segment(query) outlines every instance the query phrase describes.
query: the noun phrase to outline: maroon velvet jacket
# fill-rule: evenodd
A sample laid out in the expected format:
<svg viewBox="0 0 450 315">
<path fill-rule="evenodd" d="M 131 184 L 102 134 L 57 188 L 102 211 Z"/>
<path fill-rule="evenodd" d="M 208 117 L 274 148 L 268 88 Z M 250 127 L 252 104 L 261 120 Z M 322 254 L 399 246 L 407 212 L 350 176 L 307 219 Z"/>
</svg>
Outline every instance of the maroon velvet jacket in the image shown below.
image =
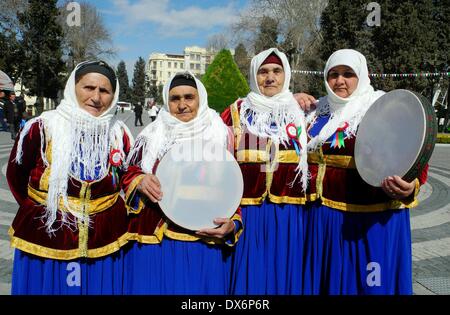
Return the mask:
<svg viewBox="0 0 450 315">
<path fill-rule="evenodd" d="M 45 201 L 48 190 L 49 170 L 43 162 L 40 151 L 41 147 L 41 139 L 39 127 L 39 123 L 34 123 L 31 128 L 29 134 L 24 138 L 22 164 L 17 164 L 14 160 L 17 148 L 17 139 L 11 153 L 7 170 L 7 179 L 11 190 L 19 205 L 19 209 L 10 229 L 11 245 L 21 250 L 41 257 L 66 260 L 82 257 L 94 258 L 107 255 L 116 251 L 127 242 L 127 215 L 123 199 L 120 195 L 120 185 L 119 180 L 123 172 L 119 167 L 117 183 L 113 184 L 112 167 L 104 178 L 96 181 L 80 181 L 72 177 L 68 182 L 68 195 L 69 201 L 78 211 L 87 211 L 90 215 L 90 226 L 78 223 L 77 228 L 73 230 L 66 226 L 62 226 L 50 236 L 46 231 L 44 222 L 41 218 L 45 211 L 43 204 Z M 51 163 L 51 142 L 45 140 L 44 149 L 48 162 Z M 130 147 L 130 140 L 124 132 L 123 140 L 125 153 L 128 154 Z M 57 219 L 54 227 L 58 227 L 58 221 L 61 216 L 61 211 L 66 211 L 61 206 L 57 214 Z M 69 217 L 74 218 L 70 213 Z"/>
<path fill-rule="evenodd" d="M 302 204 L 306 203 L 307 197 L 301 186 L 300 177 L 295 178 L 297 173 L 295 169 L 298 167 L 299 158 L 292 143 L 287 146 L 281 144 L 277 147 L 268 139 L 260 138 L 245 130 L 241 133 L 240 126 L 240 118 L 239 113 L 242 100 L 239 100 L 227 108 L 221 115 L 224 122 L 229 126 L 233 126 L 235 137 L 235 155 L 240 166 L 244 180 L 244 191 L 241 205 L 260 205 L 266 198 L 274 203 Z"/>
</svg>

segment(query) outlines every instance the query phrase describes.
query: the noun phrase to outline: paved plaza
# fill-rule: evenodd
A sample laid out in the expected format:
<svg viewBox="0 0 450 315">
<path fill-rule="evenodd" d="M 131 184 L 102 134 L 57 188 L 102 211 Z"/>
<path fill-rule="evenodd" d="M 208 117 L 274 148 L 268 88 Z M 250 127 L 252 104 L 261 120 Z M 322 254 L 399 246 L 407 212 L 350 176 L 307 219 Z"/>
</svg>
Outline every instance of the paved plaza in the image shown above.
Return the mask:
<svg viewBox="0 0 450 315">
<path fill-rule="evenodd" d="M 443 145 L 437 144 L 430 162 L 429 178 L 427 184 L 422 187 L 419 197 L 421 202 L 419 206 L 411 210 L 411 221 L 413 248 L 413 267 L 414 293 L 419 295 L 438 294 L 450 294 L 450 145 Z M 5 176 L 7 163 L 13 143 L 10 139 L 10 133 L 0 132 L 0 251 L 0 294 L 5 295 L 10 293 L 13 251 L 9 246 L 9 238 L 7 232 L 16 212 L 18 207 L 8 187 Z M 135 136 L 143 127 L 134 127 L 134 113 L 130 112 L 119 113 L 120 118 L 126 122 Z M 150 122 L 145 111 L 143 117 L 144 125 Z"/>
</svg>

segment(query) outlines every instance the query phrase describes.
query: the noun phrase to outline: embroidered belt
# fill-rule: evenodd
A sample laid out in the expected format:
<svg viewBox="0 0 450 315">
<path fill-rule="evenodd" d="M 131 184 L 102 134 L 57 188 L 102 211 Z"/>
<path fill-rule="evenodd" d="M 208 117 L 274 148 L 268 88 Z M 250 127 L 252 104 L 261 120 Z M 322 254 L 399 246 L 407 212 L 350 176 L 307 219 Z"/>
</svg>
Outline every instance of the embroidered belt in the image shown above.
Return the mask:
<svg viewBox="0 0 450 315">
<path fill-rule="evenodd" d="M 318 153 L 308 153 L 308 163 L 313 164 L 325 164 L 328 166 L 340 168 L 346 168 L 355 169 L 356 167 L 355 161 L 354 157 L 350 156 L 332 155 L 323 155 L 323 157 Z"/>
<path fill-rule="evenodd" d="M 105 196 L 95 199 L 85 199 L 69 196 L 68 197 L 68 204 L 71 211 L 84 212 L 90 215 L 96 214 L 106 210 L 115 204 L 120 194 L 118 192 L 113 194 Z M 28 185 L 28 194 L 30 198 L 38 204 L 45 205 L 46 203 L 48 192 L 39 191 Z M 62 211 L 69 211 L 64 204 L 62 199 L 60 199 L 58 209 Z"/>
</svg>

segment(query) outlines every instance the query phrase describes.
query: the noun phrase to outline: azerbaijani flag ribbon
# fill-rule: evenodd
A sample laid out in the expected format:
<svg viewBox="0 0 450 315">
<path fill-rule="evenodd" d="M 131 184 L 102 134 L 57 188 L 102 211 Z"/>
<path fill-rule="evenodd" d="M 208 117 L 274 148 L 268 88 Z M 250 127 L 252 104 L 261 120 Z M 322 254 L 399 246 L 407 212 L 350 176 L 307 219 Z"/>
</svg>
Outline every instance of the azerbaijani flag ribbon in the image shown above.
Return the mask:
<svg viewBox="0 0 450 315">
<path fill-rule="evenodd" d="M 286 126 L 286 131 L 288 136 L 291 140 L 296 152 L 296 154 L 300 156 L 300 153 L 301 145 L 298 139 L 300 138 L 300 135 L 302 131 L 301 127 L 296 127 L 295 124 L 291 123 Z"/>
<path fill-rule="evenodd" d="M 346 121 L 343 126 L 338 128 L 337 129 L 332 141 L 331 146 L 332 148 L 336 148 L 336 147 L 340 148 L 344 148 L 345 147 L 344 142 L 344 132 L 349 125 Z"/>
</svg>

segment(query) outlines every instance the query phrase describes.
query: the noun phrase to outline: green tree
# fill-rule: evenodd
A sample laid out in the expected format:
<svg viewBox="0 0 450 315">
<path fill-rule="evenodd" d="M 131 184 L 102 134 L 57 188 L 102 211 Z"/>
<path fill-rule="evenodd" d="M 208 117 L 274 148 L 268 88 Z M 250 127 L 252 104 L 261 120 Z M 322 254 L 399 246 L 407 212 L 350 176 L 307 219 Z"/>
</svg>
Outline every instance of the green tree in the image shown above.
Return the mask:
<svg viewBox="0 0 450 315">
<path fill-rule="evenodd" d="M 366 18 L 369 13 L 365 8 L 367 1 L 363 0 L 330 0 L 328 5 L 322 13 L 321 20 L 321 28 L 323 39 L 320 50 L 322 59 L 326 61 L 333 52 L 340 49 L 347 48 L 355 49 L 364 54 L 368 53 L 368 48 L 363 45 L 362 36 L 370 36 L 370 30 L 365 27 Z"/>
<path fill-rule="evenodd" d="M 17 39 L 16 35 L 12 34 L 4 33 L 0 32 L 0 69 L 9 75 L 13 81 L 16 82 L 24 68 L 26 68 L 24 62 L 25 56 L 24 51 L 21 47 L 20 43 Z"/>
<path fill-rule="evenodd" d="M 208 100 L 210 107 L 215 109 L 216 111 L 221 112 L 238 98 L 247 95 L 250 90 L 248 84 L 234 61 L 230 51 L 225 49 L 220 51 L 214 59 L 214 60 L 208 68 L 201 80 L 205 86 L 208 93 Z"/>
<path fill-rule="evenodd" d="M 164 103 L 163 98 L 163 86 L 164 88 L 163 84 L 160 84 L 157 88 L 157 92 L 155 100 L 156 102 L 156 104 L 160 104 L 162 105 Z"/>
<path fill-rule="evenodd" d="M 43 2 L 36 0 L 29 0 L 29 5 L 23 13 L 19 13 L 18 17 L 23 29 L 21 45 L 25 52 L 25 62 L 27 66 L 22 76 L 24 85 L 29 89 L 31 94 L 37 95 L 42 105 L 43 103 L 42 97 L 56 99 L 58 92 L 62 87 L 62 75 L 65 69 L 61 51 L 62 33 L 61 27 L 57 22 L 58 15 L 57 0 L 48 0 Z"/>
<path fill-rule="evenodd" d="M 129 81 L 125 63 L 124 61 L 120 61 L 117 68 L 117 76 L 119 83 L 120 88 L 119 93 L 119 100 L 122 101 L 130 102 L 131 100 L 131 89 L 129 85 Z"/>
<path fill-rule="evenodd" d="M 236 63 L 239 69 L 247 81 L 248 83 L 249 77 L 249 73 L 250 63 L 251 59 L 250 59 L 247 51 L 243 43 L 241 41 L 235 49 L 234 60 Z"/>
<path fill-rule="evenodd" d="M 146 85 L 145 64 L 145 60 L 141 57 L 140 56 L 134 66 L 134 70 L 132 84 L 132 94 L 131 98 L 134 104 L 135 103 L 141 102 L 142 105 L 144 105 L 146 93 Z"/>
<path fill-rule="evenodd" d="M 373 31 L 372 41 L 374 45 L 374 53 L 371 54 L 372 64 L 383 73 L 415 73 L 425 71 L 435 71 L 436 55 L 439 50 L 437 44 L 435 24 L 433 14 L 433 0 L 424 0 L 420 1 L 404 1 L 400 2 L 392 1 L 380 1 L 382 12 L 381 27 L 376 27 Z M 427 79 L 418 77 L 375 79 L 375 83 L 377 87 L 387 90 L 398 88 L 404 88 L 421 92 L 431 98 L 432 88 L 433 82 Z"/>
<path fill-rule="evenodd" d="M 258 53 L 269 48 L 278 46 L 278 22 L 274 18 L 267 16 L 263 16 L 261 20 L 259 28 L 258 35 L 255 42 L 255 52 Z"/>
<path fill-rule="evenodd" d="M 422 0 L 418 1 L 410 0 L 404 1 L 382 0 L 378 1 L 381 11 L 380 26 L 368 26 L 366 20 L 370 12 L 366 10 L 367 0 L 331 0 L 321 16 L 321 27 L 323 39 L 320 49 L 322 59 L 325 60 L 336 50 L 344 48 L 354 48 L 366 56 L 370 73 L 416 73 L 424 71 L 442 71 L 448 64 L 449 45 L 448 40 L 450 24 L 448 18 L 448 1 Z M 388 90 L 400 88 L 404 88 L 420 92 L 431 99 L 436 78 L 423 78 L 422 77 L 378 77 L 372 78 L 373 85 L 379 89 Z"/>
<path fill-rule="evenodd" d="M 437 46 L 439 48 L 436 53 L 436 60 L 437 70 L 448 72 L 450 71 L 450 41 L 448 40 L 450 37 L 450 6 L 448 0 L 438 0 L 440 1 L 435 1 L 434 16 L 435 27 L 434 28 L 436 32 Z M 446 99 L 443 103 L 448 104 L 442 115 L 438 115 L 439 118 L 444 118 L 444 125 L 440 128 L 447 130 L 445 127 L 449 125 L 450 113 L 449 99 L 450 89 L 450 81 L 449 77 L 442 77 L 440 80 L 440 87 L 443 94 L 447 91 Z M 450 127 L 449 127 L 447 132 L 450 132 Z"/>
</svg>

